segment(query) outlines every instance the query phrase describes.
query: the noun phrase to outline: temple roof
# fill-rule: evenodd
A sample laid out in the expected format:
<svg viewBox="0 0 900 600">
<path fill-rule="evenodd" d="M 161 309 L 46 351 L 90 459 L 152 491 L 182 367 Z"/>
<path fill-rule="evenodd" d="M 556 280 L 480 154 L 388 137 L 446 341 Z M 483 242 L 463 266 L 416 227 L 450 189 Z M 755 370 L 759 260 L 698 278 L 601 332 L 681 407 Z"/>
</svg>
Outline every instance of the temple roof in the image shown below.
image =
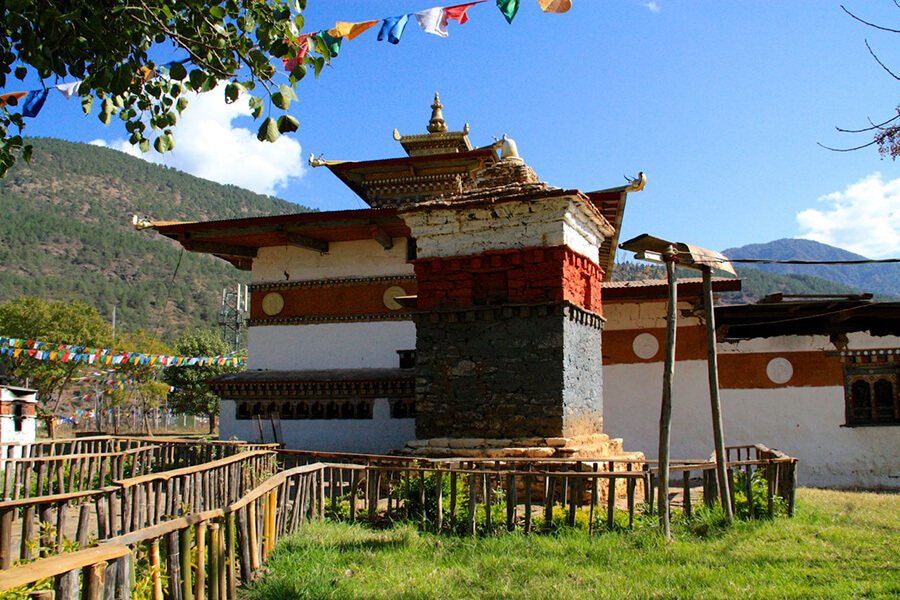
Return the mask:
<svg viewBox="0 0 900 600">
<path fill-rule="evenodd" d="M 305 213 L 201 222 L 155 222 L 144 220 L 135 220 L 135 227 L 142 229 L 153 228 L 163 235 L 179 242 L 188 250 L 212 254 L 230 262 L 239 269 L 248 271 L 259 248 L 263 247 L 291 245 L 318 252 L 327 252 L 329 243 L 369 239 L 375 239 L 387 247 L 393 238 L 407 238 L 410 234 L 409 229 L 397 215 L 397 210 L 388 208 Z"/>
</svg>

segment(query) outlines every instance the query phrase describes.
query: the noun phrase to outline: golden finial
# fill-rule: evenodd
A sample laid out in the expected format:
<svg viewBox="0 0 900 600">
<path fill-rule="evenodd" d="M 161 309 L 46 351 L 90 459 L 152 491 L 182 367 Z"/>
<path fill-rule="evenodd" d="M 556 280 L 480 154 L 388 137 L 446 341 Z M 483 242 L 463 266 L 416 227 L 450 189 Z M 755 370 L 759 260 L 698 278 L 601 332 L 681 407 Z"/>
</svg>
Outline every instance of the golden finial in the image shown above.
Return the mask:
<svg viewBox="0 0 900 600">
<path fill-rule="evenodd" d="M 439 99 L 439 95 L 436 91 L 435 95 L 434 102 L 431 106 L 432 110 L 432 115 L 426 130 L 432 133 L 443 133 L 447 132 L 447 127 L 442 114 L 442 106 Z"/>
</svg>

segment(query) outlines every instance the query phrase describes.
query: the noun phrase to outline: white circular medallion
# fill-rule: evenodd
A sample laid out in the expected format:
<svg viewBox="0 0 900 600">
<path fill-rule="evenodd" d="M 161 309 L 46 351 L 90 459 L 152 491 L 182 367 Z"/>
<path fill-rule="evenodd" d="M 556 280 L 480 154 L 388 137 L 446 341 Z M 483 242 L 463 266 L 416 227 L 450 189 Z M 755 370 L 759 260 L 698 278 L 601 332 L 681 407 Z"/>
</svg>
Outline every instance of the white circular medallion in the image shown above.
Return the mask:
<svg viewBox="0 0 900 600">
<path fill-rule="evenodd" d="M 656 337 L 649 333 L 641 333 L 634 338 L 632 346 L 634 352 L 639 358 L 646 359 L 653 358 L 657 353 L 659 349 L 659 343 Z"/>
<path fill-rule="evenodd" d="M 265 295 L 262 301 L 262 309 L 267 315 L 272 316 L 279 314 L 284 309 L 284 300 L 280 293 L 272 292 Z"/>
<path fill-rule="evenodd" d="M 383 293 L 383 302 L 386 307 L 392 310 L 397 310 L 402 308 L 402 305 L 396 301 L 396 297 L 407 295 L 405 289 L 399 286 L 391 286 Z"/>
<path fill-rule="evenodd" d="M 793 367 L 790 361 L 782 357 L 778 357 L 770 360 L 767 365 L 766 370 L 767 376 L 773 383 L 780 384 L 787 383 L 791 378 L 793 374 Z"/>
</svg>

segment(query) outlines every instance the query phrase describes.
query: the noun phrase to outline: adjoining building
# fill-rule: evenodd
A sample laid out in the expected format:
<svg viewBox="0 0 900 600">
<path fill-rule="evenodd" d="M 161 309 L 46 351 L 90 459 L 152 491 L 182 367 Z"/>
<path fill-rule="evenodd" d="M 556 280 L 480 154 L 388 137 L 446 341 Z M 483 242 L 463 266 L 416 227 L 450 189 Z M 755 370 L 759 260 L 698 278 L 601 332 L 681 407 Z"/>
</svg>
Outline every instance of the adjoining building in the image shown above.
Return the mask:
<svg viewBox="0 0 900 600">
<path fill-rule="evenodd" d="M 900 439 L 896 428 L 900 423 L 900 302 L 873 302 L 871 296 L 831 297 L 794 297 L 775 294 L 755 304 L 716 306 L 718 363 L 725 439 L 728 445 L 760 443 L 798 457 L 802 484 L 827 487 L 900 488 Z M 613 435 L 625 436 L 630 445 L 654 459 L 657 449 L 658 419 L 666 325 L 666 281 L 605 283 L 604 380 L 606 430 Z M 681 280 L 679 287 L 680 311 L 671 438 L 673 456 L 697 456 L 710 451 L 712 438 L 700 280 Z M 736 280 L 713 281 L 718 292 L 738 290 Z"/>
</svg>

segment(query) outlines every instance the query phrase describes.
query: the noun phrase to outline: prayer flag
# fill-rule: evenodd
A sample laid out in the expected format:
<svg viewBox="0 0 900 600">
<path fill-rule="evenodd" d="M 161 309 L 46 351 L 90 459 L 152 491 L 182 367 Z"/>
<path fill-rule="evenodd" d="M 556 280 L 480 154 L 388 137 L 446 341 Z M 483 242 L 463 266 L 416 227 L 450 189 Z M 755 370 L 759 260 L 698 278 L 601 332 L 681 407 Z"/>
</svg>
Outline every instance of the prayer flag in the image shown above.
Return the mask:
<svg viewBox="0 0 900 600">
<path fill-rule="evenodd" d="M 26 96 L 29 92 L 15 92 L 11 93 L 0 95 L 0 106 L 3 106 L 9 103 L 12 98 L 16 102 L 20 99 Z"/>
<path fill-rule="evenodd" d="M 64 95 L 66 99 L 70 99 L 72 96 L 77 95 L 81 80 L 63 84 L 58 84 L 54 88 Z"/>
<path fill-rule="evenodd" d="M 447 20 L 455 20 L 459 23 L 464 25 L 468 20 L 467 10 L 474 5 L 484 2 L 486 0 L 480 0 L 478 1 L 465 4 L 446 7 L 444 9 L 445 19 L 444 17 L 445 27 Z"/>
<path fill-rule="evenodd" d="M 382 26 L 377 37 L 378 41 L 383 41 L 386 37 L 390 44 L 398 44 L 409 19 L 409 14 L 400 16 L 387 18 L 382 21 Z"/>
<path fill-rule="evenodd" d="M 332 58 L 333 57 L 337 57 L 340 51 L 342 39 L 343 38 L 331 36 L 327 31 L 322 31 L 318 34 L 326 46 Z"/>
<path fill-rule="evenodd" d="M 47 97 L 49 91 L 48 89 L 30 91 L 23 102 L 22 116 L 32 118 L 36 117 L 40 111 Z"/>
<path fill-rule="evenodd" d="M 348 22 L 337 22 L 334 28 L 328 31 L 329 35 L 338 38 L 345 38 L 348 40 L 352 40 L 370 28 L 380 22 L 374 19 L 374 21 L 370 21 L 354 23 Z"/>
<path fill-rule="evenodd" d="M 430 33 L 442 37 L 448 37 L 447 24 L 443 7 L 434 7 L 414 14 L 419 24 L 426 33 Z"/>
<path fill-rule="evenodd" d="M 519 0 L 495 0 L 500 11 L 509 23 L 511 25 L 519 8 Z"/>
<path fill-rule="evenodd" d="M 564 13 L 571 9 L 571 0 L 538 0 L 541 7 L 544 12 L 557 13 Z"/>
</svg>

